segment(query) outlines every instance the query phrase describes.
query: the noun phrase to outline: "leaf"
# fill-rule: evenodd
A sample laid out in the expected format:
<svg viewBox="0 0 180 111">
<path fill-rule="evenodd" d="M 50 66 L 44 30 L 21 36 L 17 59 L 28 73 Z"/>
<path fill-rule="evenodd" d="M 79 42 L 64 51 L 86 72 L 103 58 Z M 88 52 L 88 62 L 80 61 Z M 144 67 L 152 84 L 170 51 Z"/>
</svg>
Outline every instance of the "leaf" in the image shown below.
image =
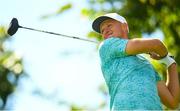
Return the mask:
<svg viewBox="0 0 180 111">
<path fill-rule="evenodd" d="M 43 19 L 47 19 L 54 16 L 61 14 L 68 10 L 72 8 L 72 4 L 70 3 L 67 4 L 61 7 L 55 12 L 43 15 L 39 18 Z"/>
<path fill-rule="evenodd" d="M 93 31 L 90 32 L 86 35 L 90 38 L 94 38 L 99 41 L 102 41 L 103 39 L 103 37 L 99 34 Z"/>
<path fill-rule="evenodd" d="M 6 37 L 8 37 L 7 30 L 4 26 L 0 26 L 0 40 L 5 40 Z"/>
<path fill-rule="evenodd" d="M 70 3 L 67 4 L 61 7 L 57 10 L 56 14 L 59 14 L 64 12 L 72 8 L 72 4 Z"/>
<path fill-rule="evenodd" d="M 71 107 L 71 111 L 85 111 L 84 108 L 80 107 L 76 105 L 72 104 Z"/>
</svg>

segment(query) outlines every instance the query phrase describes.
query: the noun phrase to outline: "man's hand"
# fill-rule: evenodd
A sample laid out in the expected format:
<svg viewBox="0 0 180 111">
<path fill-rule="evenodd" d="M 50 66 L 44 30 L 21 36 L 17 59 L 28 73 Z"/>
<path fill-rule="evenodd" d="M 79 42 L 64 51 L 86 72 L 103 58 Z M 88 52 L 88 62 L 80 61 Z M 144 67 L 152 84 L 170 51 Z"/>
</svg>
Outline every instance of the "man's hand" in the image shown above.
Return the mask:
<svg viewBox="0 0 180 111">
<path fill-rule="evenodd" d="M 153 52 L 150 52 L 146 54 L 149 54 L 152 59 L 158 60 L 159 63 L 166 65 L 167 69 L 171 64 L 176 63 L 174 59 L 174 56 L 168 55 L 162 58 L 163 57 L 161 57 L 157 54 Z"/>
<path fill-rule="evenodd" d="M 152 59 L 159 60 L 163 58 L 161 57 L 157 54 L 153 52 L 150 52 L 148 53 Z"/>
<path fill-rule="evenodd" d="M 157 61 L 160 63 L 166 65 L 167 68 L 173 64 L 174 63 L 176 63 L 173 57 L 174 56 L 167 55 L 167 56 Z"/>
</svg>

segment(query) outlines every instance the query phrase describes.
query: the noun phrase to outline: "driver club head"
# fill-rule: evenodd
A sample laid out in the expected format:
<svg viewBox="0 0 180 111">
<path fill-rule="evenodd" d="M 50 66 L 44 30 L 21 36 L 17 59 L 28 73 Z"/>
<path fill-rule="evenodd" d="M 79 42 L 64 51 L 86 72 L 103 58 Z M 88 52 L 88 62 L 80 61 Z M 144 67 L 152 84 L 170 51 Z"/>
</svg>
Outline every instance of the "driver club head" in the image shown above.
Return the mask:
<svg viewBox="0 0 180 111">
<path fill-rule="evenodd" d="M 19 26 L 17 18 L 13 18 L 10 23 L 8 28 L 7 33 L 11 36 L 15 34 L 20 26 Z"/>
</svg>

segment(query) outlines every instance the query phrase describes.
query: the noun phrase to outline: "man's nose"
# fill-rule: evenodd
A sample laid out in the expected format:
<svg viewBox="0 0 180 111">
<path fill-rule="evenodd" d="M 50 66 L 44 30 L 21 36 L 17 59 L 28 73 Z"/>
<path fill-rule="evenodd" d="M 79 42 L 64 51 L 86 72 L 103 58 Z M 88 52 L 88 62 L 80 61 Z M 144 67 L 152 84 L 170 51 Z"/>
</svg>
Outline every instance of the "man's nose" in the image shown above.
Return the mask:
<svg viewBox="0 0 180 111">
<path fill-rule="evenodd" d="M 103 34 L 108 34 L 110 31 L 107 27 L 104 32 L 106 32 Z"/>
<path fill-rule="evenodd" d="M 109 32 L 110 30 L 107 26 L 104 30 L 105 34 Z"/>
</svg>

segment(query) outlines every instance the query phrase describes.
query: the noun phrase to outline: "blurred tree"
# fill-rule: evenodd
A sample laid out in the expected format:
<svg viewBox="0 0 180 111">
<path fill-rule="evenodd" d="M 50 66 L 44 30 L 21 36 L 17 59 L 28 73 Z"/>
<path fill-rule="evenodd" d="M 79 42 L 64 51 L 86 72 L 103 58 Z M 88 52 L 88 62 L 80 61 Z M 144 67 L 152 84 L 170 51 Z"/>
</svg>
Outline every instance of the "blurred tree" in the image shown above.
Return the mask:
<svg viewBox="0 0 180 111">
<path fill-rule="evenodd" d="M 8 34 L 6 34 L 6 28 L 2 26 L 0 26 L 0 110 L 6 109 L 5 108 L 5 106 L 9 95 L 13 93 L 15 89 L 18 84 L 18 81 L 20 76 L 23 72 L 22 60 L 18 57 L 17 57 L 13 51 L 9 51 L 4 48 L 4 44 L 5 42 L 8 38 Z"/>
<path fill-rule="evenodd" d="M 48 94 L 43 91 L 39 88 L 37 87 L 33 90 L 33 94 L 34 94 L 43 98 L 47 100 L 53 102 L 51 103 L 58 104 L 60 106 L 65 106 L 69 108 L 70 110 L 71 111 L 96 111 L 105 109 L 106 105 L 107 107 L 108 101 L 107 103 L 108 99 L 107 101 L 108 93 L 105 84 L 103 84 L 98 87 L 99 94 L 100 94 L 106 99 L 104 100 L 103 100 L 98 104 L 94 106 L 88 106 L 85 102 L 84 105 L 79 105 L 75 103 L 72 103 L 66 100 L 67 99 L 62 99 L 62 98 L 57 96 L 55 93 L 57 93 L 58 90 L 56 89 L 50 93 L 48 93 Z"/>
</svg>

